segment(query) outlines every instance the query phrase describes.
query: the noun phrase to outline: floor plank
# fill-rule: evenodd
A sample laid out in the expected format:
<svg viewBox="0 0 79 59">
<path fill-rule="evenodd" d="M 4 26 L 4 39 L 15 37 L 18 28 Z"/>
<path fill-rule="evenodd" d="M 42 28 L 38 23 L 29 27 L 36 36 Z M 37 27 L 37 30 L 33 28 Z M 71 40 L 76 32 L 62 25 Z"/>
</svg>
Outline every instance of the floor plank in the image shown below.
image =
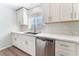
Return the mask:
<svg viewBox="0 0 79 59">
<path fill-rule="evenodd" d="M 15 47 L 11 47 L 6 49 L 5 49 L 1 51 L 0 52 L 0 56 L 30 56 L 28 54 L 23 52 L 23 51 L 20 50 Z"/>
</svg>

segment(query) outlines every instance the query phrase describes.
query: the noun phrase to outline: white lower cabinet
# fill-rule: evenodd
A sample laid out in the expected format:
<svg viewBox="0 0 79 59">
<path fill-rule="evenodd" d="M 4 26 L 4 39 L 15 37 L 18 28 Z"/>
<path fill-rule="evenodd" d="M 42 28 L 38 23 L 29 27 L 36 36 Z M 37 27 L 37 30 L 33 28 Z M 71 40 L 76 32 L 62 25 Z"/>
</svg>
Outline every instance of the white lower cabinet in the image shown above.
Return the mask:
<svg viewBox="0 0 79 59">
<path fill-rule="evenodd" d="M 13 37 L 14 35 L 13 41 L 13 45 L 17 47 L 27 53 L 31 55 L 35 56 L 35 52 L 36 54 L 35 49 L 35 37 L 26 35 L 20 34 L 14 34 Z"/>
<path fill-rule="evenodd" d="M 79 44 L 77 44 L 76 47 L 76 56 L 79 56 Z"/>
<path fill-rule="evenodd" d="M 60 41 L 56 41 L 55 44 L 55 55 L 58 56 L 75 56 L 76 54 L 76 47 L 75 49 L 76 45 L 77 44 L 68 42 Z"/>
<path fill-rule="evenodd" d="M 36 41 L 35 37 L 22 34 L 14 33 L 12 35 L 13 42 L 12 40 L 13 45 L 27 53 L 33 56 L 37 55 L 36 54 L 36 49 L 35 44 L 36 46 L 35 41 Z M 79 56 L 79 43 L 73 43 L 64 41 L 60 41 L 56 40 L 55 43 L 55 56 Z M 40 43 L 39 42 L 39 44 L 40 44 Z"/>
</svg>

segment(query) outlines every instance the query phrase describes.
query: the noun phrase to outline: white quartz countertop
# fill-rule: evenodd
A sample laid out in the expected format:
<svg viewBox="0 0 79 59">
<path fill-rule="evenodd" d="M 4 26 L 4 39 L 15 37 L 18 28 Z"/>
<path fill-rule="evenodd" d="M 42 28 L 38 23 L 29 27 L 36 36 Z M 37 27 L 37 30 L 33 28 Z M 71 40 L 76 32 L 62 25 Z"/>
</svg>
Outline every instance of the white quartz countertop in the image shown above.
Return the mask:
<svg viewBox="0 0 79 59">
<path fill-rule="evenodd" d="M 25 34 L 28 32 L 10 32 L 12 33 L 21 34 L 22 35 L 26 35 L 35 37 L 35 35 L 33 34 Z"/>
<path fill-rule="evenodd" d="M 79 36 L 75 36 L 67 35 L 55 34 L 42 33 L 38 34 L 37 33 L 36 37 L 43 37 L 48 38 L 52 40 L 54 39 L 55 40 L 59 40 L 66 41 L 70 42 L 79 43 Z"/>
<path fill-rule="evenodd" d="M 26 35 L 37 37 L 48 38 L 50 40 L 59 40 L 71 42 L 75 43 L 79 43 L 79 36 L 75 36 L 67 35 L 59 34 L 55 34 L 43 33 L 35 34 L 37 35 L 31 34 L 33 35 L 29 34 L 25 34 L 25 32 L 13 32 L 11 33 L 16 33 Z"/>
</svg>

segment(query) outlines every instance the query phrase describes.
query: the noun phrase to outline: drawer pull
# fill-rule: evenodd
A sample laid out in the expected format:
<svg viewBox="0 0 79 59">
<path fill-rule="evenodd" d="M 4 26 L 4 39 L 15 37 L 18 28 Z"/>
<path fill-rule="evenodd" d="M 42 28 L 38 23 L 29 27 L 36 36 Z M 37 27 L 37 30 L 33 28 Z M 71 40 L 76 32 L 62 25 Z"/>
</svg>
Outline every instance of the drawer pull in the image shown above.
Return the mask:
<svg viewBox="0 0 79 59">
<path fill-rule="evenodd" d="M 74 18 L 76 18 L 76 12 L 74 12 Z"/>
<path fill-rule="evenodd" d="M 17 40 L 15 37 L 15 42 Z"/>
<path fill-rule="evenodd" d="M 70 18 L 72 19 L 73 18 L 73 14 L 71 12 Z"/>
<path fill-rule="evenodd" d="M 28 43 L 26 40 L 25 44 L 27 45 Z"/>
<path fill-rule="evenodd" d="M 70 47 L 68 45 L 61 44 L 59 45 L 66 47 Z"/>
<path fill-rule="evenodd" d="M 60 54 L 60 56 L 65 56 L 67 55 Z"/>
</svg>

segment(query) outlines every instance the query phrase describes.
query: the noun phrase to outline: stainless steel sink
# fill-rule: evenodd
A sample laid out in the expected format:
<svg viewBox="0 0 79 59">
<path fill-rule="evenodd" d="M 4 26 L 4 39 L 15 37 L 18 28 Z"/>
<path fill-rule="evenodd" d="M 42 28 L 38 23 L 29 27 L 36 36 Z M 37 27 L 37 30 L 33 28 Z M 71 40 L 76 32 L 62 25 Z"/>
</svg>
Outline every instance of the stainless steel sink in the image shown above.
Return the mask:
<svg viewBox="0 0 79 59">
<path fill-rule="evenodd" d="M 28 32 L 26 33 L 24 34 L 37 34 L 39 33 Z"/>
</svg>

